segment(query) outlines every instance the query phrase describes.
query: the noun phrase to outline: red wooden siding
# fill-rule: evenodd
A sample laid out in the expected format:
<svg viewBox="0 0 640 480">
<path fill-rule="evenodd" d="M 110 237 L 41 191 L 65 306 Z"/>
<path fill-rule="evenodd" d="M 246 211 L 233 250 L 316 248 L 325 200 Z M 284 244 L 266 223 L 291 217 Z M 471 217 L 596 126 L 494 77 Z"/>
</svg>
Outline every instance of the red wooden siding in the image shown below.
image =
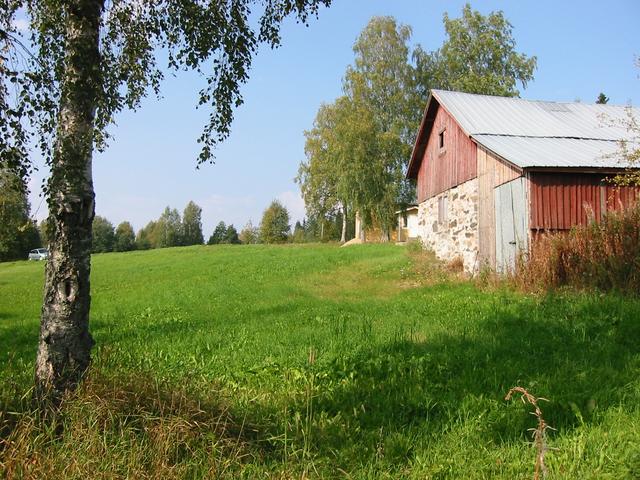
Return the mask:
<svg viewBox="0 0 640 480">
<path fill-rule="evenodd" d="M 640 187 L 616 187 L 606 182 L 604 175 L 580 173 L 573 174 L 565 173 L 552 173 L 530 172 L 530 228 L 536 230 L 566 230 L 577 224 L 585 225 L 591 216 L 596 220 L 600 220 L 604 212 L 627 207 L 636 199 L 640 197 Z"/>
<path fill-rule="evenodd" d="M 476 145 L 462 130 L 455 121 L 441 106 L 437 111 L 418 173 L 417 178 L 417 199 L 419 203 L 442 192 L 476 177 L 477 173 L 476 150 Z M 444 149 L 439 148 L 439 135 L 444 129 Z"/>
</svg>

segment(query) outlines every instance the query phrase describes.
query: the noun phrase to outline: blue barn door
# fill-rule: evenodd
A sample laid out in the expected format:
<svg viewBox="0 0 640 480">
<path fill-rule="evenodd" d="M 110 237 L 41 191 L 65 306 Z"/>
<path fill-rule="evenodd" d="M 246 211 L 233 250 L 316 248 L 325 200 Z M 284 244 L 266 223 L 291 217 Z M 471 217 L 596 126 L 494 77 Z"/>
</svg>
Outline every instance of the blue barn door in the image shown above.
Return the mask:
<svg viewBox="0 0 640 480">
<path fill-rule="evenodd" d="M 494 188 L 495 202 L 496 236 L 496 269 L 501 272 L 514 271 L 516 264 L 516 259 L 521 252 L 526 252 L 528 248 L 528 215 L 526 205 L 526 182 L 524 176 L 516 179 Z"/>
</svg>

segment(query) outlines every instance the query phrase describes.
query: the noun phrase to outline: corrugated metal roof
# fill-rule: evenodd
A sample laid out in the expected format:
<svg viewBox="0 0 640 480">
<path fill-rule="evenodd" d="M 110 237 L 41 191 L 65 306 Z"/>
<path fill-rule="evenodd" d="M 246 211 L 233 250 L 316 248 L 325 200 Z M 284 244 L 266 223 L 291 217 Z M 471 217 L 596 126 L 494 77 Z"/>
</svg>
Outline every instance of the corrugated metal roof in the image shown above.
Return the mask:
<svg viewBox="0 0 640 480">
<path fill-rule="evenodd" d="M 458 122 L 464 131 L 480 144 L 521 168 L 536 167 L 580 167 L 611 168 L 624 166 L 615 155 L 618 150 L 618 142 L 623 139 L 631 140 L 631 135 L 625 125 L 630 107 L 576 103 L 560 103 L 524 100 L 519 98 L 499 97 L 438 90 L 432 90 L 433 96 Z M 640 108 L 631 108 L 636 119 L 640 119 Z"/>
<path fill-rule="evenodd" d="M 577 167 L 610 168 L 621 168 L 620 158 L 617 154 L 619 147 L 617 142 L 605 140 L 591 140 L 571 138 L 506 136 L 500 135 L 474 135 L 473 138 L 480 144 L 501 157 L 523 168 L 544 167 L 558 167 L 573 168 Z"/>
</svg>

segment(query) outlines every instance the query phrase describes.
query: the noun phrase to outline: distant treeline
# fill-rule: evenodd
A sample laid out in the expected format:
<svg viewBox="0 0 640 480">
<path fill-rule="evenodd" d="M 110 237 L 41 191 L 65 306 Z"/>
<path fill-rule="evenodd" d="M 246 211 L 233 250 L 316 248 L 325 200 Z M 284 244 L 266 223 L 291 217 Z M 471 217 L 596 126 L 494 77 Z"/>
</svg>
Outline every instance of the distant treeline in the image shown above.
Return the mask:
<svg viewBox="0 0 640 480">
<path fill-rule="evenodd" d="M 201 219 L 202 209 L 191 200 L 185 208 L 182 215 L 175 209 L 167 206 L 158 219 L 150 222 L 136 233 L 130 222 L 122 222 L 116 227 L 106 218 L 99 216 L 95 217 L 93 225 L 93 253 L 117 251 L 143 250 L 180 246 L 201 245 L 205 243 Z M 278 201 L 274 200 L 264 212 L 260 225 L 254 226 L 250 220 L 239 232 L 233 224 L 220 221 L 206 241 L 206 245 L 229 244 L 254 244 L 297 243 L 331 241 L 336 241 L 340 239 L 342 220 L 341 214 L 336 214 L 335 218 L 318 220 L 305 218 L 302 222 L 297 221 L 291 230 L 289 211 Z"/>
<path fill-rule="evenodd" d="M 176 209 L 167 206 L 158 219 L 151 221 L 136 233 L 132 224 L 126 220 L 116 226 L 106 218 L 98 215 L 94 219 L 92 253 L 121 252 L 180 246 L 201 245 L 205 243 L 201 218 L 203 209 L 191 200 L 181 213 Z M 239 232 L 234 225 L 220 221 L 206 241 L 208 245 L 222 244 L 295 243 L 336 241 L 340 239 L 342 224 L 342 213 L 327 217 L 309 218 L 299 221 L 291 228 L 289 211 L 275 199 L 265 210 L 259 225 L 255 227 L 250 220 Z M 48 245 L 51 229 L 47 220 L 42 220 L 38 225 L 32 218 L 25 185 L 17 177 L 0 171 L 0 261 L 26 259 L 28 252 L 32 249 Z M 348 218 L 349 232 L 353 235 L 353 218 Z"/>
</svg>

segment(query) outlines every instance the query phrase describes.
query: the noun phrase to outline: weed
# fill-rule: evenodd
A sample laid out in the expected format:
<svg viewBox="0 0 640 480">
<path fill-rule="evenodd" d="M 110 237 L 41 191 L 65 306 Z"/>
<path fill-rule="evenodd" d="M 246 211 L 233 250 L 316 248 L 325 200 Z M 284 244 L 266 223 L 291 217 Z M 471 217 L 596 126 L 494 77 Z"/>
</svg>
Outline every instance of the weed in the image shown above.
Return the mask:
<svg viewBox="0 0 640 480">
<path fill-rule="evenodd" d="M 432 250 L 422 248 L 421 243 L 416 243 L 421 249 L 408 249 L 407 251 L 411 261 L 411 270 L 406 279 L 410 282 L 412 286 L 432 285 L 446 281 L 450 277 L 450 273 L 447 269 L 445 263 L 438 259 Z"/>
<path fill-rule="evenodd" d="M 464 269 L 464 261 L 462 257 L 461 256 L 457 256 L 452 259 L 446 263 L 446 269 L 450 272 L 455 274 L 459 274 L 463 273 Z"/>
<path fill-rule="evenodd" d="M 419 238 L 412 238 L 406 242 L 406 248 L 408 253 L 411 254 L 419 254 L 424 250 L 425 250 L 422 240 Z"/>
<path fill-rule="evenodd" d="M 519 393 L 523 402 L 528 403 L 534 407 L 532 414 L 536 417 L 537 423 L 536 428 L 530 429 L 533 438 L 536 451 L 536 456 L 534 474 L 534 480 L 539 480 L 541 474 L 544 479 L 547 474 L 547 468 L 545 465 L 545 456 L 549 448 L 546 441 L 546 433 L 549 429 L 554 430 L 545 421 L 541 410 L 538 404 L 541 401 L 549 401 L 541 397 L 536 397 L 522 387 L 512 387 L 505 397 L 506 402 L 510 400 L 514 394 Z"/>
<path fill-rule="evenodd" d="M 544 290 L 567 285 L 578 288 L 593 288 L 601 290 L 615 290 L 636 295 L 640 290 L 640 202 L 629 208 L 608 212 L 599 223 L 592 222 L 584 226 L 578 226 L 565 233 L 537 235 L 534 240 L 530 255 L 520 261 L 513 280 L 520 288 Z"/>
</svg>

